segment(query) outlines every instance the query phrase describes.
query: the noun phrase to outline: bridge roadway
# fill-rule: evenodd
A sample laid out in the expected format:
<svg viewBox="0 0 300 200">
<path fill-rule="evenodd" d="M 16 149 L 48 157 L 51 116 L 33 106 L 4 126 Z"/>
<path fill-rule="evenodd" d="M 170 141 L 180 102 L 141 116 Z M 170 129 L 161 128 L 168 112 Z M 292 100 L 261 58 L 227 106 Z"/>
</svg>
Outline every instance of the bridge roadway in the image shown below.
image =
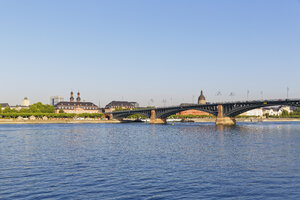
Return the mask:
<svg viewBox="0 0 300 200">
<path fill-rule="evenodd" d="M 133 114 L 139 114 L 151 119 L 150 120 L 150 123 L 155 124 L 165 123 L 168 116 L 187 110 L 197 110 L 206 112 L 216 116 L 216 125 L 235 125 L 235 117 L 240 114 L 253 109 L 271 106 L 276 106 L 283 105 L 296 107 L 300 107 L 300 99 L 287 99 L 283 100 L 279 99 L 280 100 L 247 101 L 241 102 L 243 101 L 220 103 L 209 103 L 201 105 L 199 104 L 182 105 L 178 106 L 162 107 L 142 109 L 111 112 L 106 112 L 105 115 L 111 119 L 117 119 L 121 120 Z"/>
</svg>

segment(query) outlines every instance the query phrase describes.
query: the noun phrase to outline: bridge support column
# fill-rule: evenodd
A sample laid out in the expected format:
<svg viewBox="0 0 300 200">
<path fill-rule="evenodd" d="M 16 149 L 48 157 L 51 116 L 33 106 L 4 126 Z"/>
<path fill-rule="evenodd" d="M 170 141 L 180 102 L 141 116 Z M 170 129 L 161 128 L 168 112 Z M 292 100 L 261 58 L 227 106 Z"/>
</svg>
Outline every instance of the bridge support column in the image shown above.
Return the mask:
<svg viewBox="0 0 300 200">
<path fill-rule="evenodd" d="M 216 120 L 216 125 L 235 125 L 236 123 L 236 121 L 234 117 L 227 117 L 223 115 L 223 105 L 218 105 L 218 114 Z"/>
<path fill-rule="evenodd" d="M 113 120 L 113 114 L 108 114 L 107 117 L 109 120 Z"/>
<path fill-rule="evenodd" d="M 166 124 L 166 119 L 164 119 L 156 118 L 156 115 L 155 110 L 151 110 L 150 124 Z"/>
</svg>

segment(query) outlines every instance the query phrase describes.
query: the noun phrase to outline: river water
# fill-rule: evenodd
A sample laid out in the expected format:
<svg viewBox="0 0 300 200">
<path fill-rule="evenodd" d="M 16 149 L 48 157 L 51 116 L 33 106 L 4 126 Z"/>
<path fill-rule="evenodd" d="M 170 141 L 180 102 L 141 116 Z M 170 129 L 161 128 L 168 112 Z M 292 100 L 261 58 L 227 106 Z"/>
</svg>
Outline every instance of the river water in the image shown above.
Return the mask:
<svg viewBox="0 0 300 200">
<path fill-rule="evenodd" d="M 300 123 L 284 122 L 286 123 L 240 123 L 233 127 L 218 127 L 211 123 L 178 123 L 166 125 L 132 124 L 60 124 L 20 125 L 0 125 L 0 199 L 173 199 L 300 199 Z"/>
</svg>

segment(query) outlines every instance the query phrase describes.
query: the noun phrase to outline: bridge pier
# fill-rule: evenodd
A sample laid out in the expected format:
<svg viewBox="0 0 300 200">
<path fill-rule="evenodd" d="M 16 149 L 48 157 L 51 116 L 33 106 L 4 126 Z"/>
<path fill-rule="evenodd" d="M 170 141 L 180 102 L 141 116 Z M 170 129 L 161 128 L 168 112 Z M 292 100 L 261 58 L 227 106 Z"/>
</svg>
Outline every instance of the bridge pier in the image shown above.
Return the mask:
<svg viewBox="0 0 300 200">
<path fill-rule="evenodd" d="M 236 121 L 234 117 L 228 117 L 223 115 L 223 105 L 218 105 L 218 114 L 216 118 L 216 125 L 235 125 L 236 123 Z"/>
<path fill-rule="evenodd" d="M 108 114 L 107 117 L 109 120 L 113 120 L 113 114 Z"/>
<path fill-rule="evenodd" d="M 156 114 L 155 110 L 151 110 L 150 124 L 166 124 L 166 119 L 156 118 Z"/>
</svg>

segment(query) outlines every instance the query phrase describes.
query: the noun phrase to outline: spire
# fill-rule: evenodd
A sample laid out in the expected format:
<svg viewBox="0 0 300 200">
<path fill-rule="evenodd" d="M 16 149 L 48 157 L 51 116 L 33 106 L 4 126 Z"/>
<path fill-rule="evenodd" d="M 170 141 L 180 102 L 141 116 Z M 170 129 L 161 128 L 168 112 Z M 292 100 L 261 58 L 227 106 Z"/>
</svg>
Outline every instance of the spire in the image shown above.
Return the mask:
<svg viewBox="0 0 300 200">
<path fill-rule="evenodd" d="M 78 90 L 76 101 L 79 102 L 81 101 L 80 94 L 80 92 Z"/>
<path fill-rule="evenodd" d="M 71 91 L 70 96 L 70 102 L 74 102 L 73 91 Z"/>
</svg>

